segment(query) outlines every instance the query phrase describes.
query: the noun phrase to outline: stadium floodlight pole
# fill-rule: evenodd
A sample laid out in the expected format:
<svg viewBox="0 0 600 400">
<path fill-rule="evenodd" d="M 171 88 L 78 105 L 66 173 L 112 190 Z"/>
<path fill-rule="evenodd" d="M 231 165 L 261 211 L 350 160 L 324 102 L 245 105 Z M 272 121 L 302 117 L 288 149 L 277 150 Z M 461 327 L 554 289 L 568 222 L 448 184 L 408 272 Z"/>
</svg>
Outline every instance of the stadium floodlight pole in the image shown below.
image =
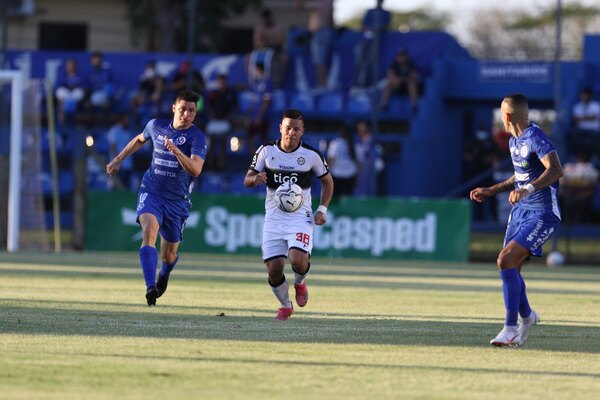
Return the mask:
<svg viewBox="0 0 600 400">
<path fill-rule="evenodd" d="M 11 117 L 10 128 L 11 132 L 10 141 L 9 186 L 8 191 L 8 213 L 7 236 L 7 252 L 17 252 L 19 248 L 20 204 L 21 168 L 23 105 L 23 97 L 24 79 L 23 72 L 19 70 L 7 70 L 5 71 L 0 71 L 0 80 L 10 80 L 12 84 L 11 89 Z"/>
<path fill-rule="evenodd" d="M 186 85 L 188 89 L 192 89 L 194 76 L 193 72 L 193 68 L 192 59 L 194 51 L 195 35 L 195 25 L 197 5 L 197 0 L 187 0 L 188 14 L 188 25 L 187 48 L 187 55 L 189 63 L 189 68 L 187 72 L 187 78 L 186 76 L 187 83 Z"/>
<path fill-rule="evenodd" d="M 563 113 L 561 111 L 561 58 L 562 17 L 562 0 L 557 0 L 556 11 L 555 45 L 554 66 L 554 100 L 555 120 L 553 125 L 554 129 L 554 134 L 557 147 L 560 153 L 564 153 L 564 134 L 561 129 Z M 556 251 L 558 246 L 558 235 L 553 235 L 552 244 L 552 251 Z"/>
<path fill-rule="evenodd" d="M 379 133 L 380 101 L 377 88 L 379 69 L 379 63 L 381 31 L 379 24 L 381 20 L 382 5 L 381 2 L 377 2 L 376 10 L 373 23 L 375 28 L 373 43 L 373 51 L 370 52 L 372 71 L 371 110 L 371 133 L 375 139 Z M 371 188 L 374 188 L 371 193 L 377 194 L 377 172 L 375 167 L 373 167 L 370 182 Z"/>
<path fill-rule="evenodd" d="M 560 65 L 561 59 L 562 47 L 561 43 L 562 31 L 562 0 L 557 0 L 556 18 L 555 41 L 554 70 L 554 97 L 555 119 L 556 123 L 554 125 L 555 129 L 559 131 L 562 114 L 561 111 L 561 63 Z M 563 137 L 562 132 L 555 132 L 559 141 L 560 146 L 562 151 Z"/>
</svg>

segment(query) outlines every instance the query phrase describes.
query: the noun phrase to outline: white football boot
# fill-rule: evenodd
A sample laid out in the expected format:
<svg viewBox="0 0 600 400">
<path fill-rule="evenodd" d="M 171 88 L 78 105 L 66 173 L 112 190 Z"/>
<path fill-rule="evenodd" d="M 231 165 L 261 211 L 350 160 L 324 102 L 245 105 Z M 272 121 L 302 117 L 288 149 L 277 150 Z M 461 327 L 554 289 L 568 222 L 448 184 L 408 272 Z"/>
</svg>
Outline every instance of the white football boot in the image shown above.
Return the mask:
<svg viewBox="0 0 600 400">
<path fill-rule="evenodd" d="M 518 343 L 520 347 L 527 341 L 531 327 L 538 324 L 540 321 L 540 316 L 536 311 L 532 310 L 530 316 L 526 318 L 521 318 L 521 321 L 518 327 L 519 337 Z"/>
<path fill-rule="evenodd" d="M 517 327 L 509 327 L 505 326 L 495 338 L 490 341 L 491 345 L 502 347 L 517 346 L 519 342 L 519 332 Z"/>
</svg>

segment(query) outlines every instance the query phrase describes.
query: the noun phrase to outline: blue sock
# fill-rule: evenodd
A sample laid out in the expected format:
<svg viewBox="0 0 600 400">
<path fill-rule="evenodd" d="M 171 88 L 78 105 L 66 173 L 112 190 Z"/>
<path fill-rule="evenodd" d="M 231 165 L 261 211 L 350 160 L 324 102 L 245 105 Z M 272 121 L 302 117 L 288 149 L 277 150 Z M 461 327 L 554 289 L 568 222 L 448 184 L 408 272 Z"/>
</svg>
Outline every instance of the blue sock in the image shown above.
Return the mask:
<svg viewBox="0 0 600 400">
<path fill-rule="evenodd" d="M 521 274 L 519 272 L 519 278 L 521 283 L 520 298 L 519 309 L 519 313 L 522 318 L 526 318 L 530 316 L 531 312 L 531 310 L 526 293 L 526 286 L 523 278 Z"/>
<path fill-rule="evenodd" d="M 163 261 L 161 269 L 159 274 L 161 275 L 159 276 L 167 276 L 171 273 L 175 266 L 178 260 L 178 255 L 175 260 L 172 264 L 168 264 Z"/>
<path fill-rule="evenodd" d="M 500 274 L 503 284 L 504 301 L 506 309 L 506 313 L 505 326 L 516 326 L 517 324 L 520 300 L 521 286 L 521 281 L 519 278 L 519 272 L 517 268 L 513 268 L 511 269 L 501 270 Z"/>
<path fill-rule="evenodd" d="M 158 259 L 158 255 L 156 249 L 150 246 L 144 246 L 140 248 L 139 254 L 140 256 L 140 261 L 143 273 L 147 288 L 154 286 L 156 286 L 156 268 Z"/>
</svg>

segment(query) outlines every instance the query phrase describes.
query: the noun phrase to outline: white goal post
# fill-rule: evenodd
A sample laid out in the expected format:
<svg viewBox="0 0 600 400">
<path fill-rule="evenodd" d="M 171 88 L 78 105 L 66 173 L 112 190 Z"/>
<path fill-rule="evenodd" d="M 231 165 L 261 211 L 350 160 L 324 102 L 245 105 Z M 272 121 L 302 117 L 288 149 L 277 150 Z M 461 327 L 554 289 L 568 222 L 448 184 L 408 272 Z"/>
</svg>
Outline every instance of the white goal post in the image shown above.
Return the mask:
<svg viewBox="0 0 600 400">
<path fill-rule="evenodd" d="M 23 72 L 18 70 L 0 70 L 0 81 L 10 81 L 11 85 L 10 142 L 10 154 L 9 175 L 8 198 L 7 247 L 7 252 L 15 252 L 19 250 L 20 203 L 21 171 L 21 154 L 23 123 L 23 101 L 24 79 Z"/>
</svg>

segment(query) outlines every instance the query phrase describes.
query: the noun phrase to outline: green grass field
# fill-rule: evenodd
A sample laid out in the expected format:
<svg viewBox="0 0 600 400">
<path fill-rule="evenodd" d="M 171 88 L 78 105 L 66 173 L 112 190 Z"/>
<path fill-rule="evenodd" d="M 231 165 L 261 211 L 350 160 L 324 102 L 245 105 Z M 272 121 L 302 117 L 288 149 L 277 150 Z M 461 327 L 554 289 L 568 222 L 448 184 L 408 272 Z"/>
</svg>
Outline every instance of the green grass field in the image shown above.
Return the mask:
<svg viewBox="0 0 600 400">
<path fill-rule="evenodd" d="M 310 302 L 285 323 L 273 321 L 278 306 L 266 282 L 266 274 L 258 256 L 250 257 L 183 255 L 164 295 L 152 309 L 145 304 L 145 290 L 136 254 L 0 254 L 0 399 L 426 399 L 589 399 L 600 394 L 600 269 L 588 267 L 550 269 L 534 264 L 525 271 L 530 301 L 542 318 L 542 324 L 534 327 L 526 347 L 515 349 L 493 348 L 487 343 L 502 327 L 504 313 L 499 278 L 494 264 L 468 264 L 314 259 L 309 282 Z"/>
</svg>

